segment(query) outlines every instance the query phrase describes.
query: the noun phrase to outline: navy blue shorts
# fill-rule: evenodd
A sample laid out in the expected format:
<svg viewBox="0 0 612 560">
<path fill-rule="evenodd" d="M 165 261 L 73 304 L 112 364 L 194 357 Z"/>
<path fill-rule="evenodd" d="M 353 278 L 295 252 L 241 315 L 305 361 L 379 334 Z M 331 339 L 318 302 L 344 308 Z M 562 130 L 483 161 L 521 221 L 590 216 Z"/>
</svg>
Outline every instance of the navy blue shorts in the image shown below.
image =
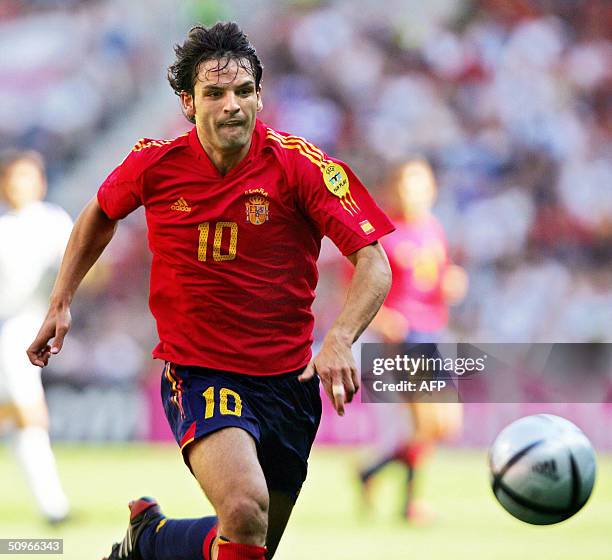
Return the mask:
<svg viewBox="0 0 612 560">
<path fill-rule="evenodd" d="M 317 376 L 306 382 L 300 382 L 297 378 L 302 370 L 274 376 L 252 376 L 205 368 L 166 363 L 162 377 L 161 392 L 165 413 L 175 438 L 181 449 L 186 462 L 185 449 L 195 440 L 223 428 L 238 427 L 248 432 L 256 440 L 258 456 L 269 490 L 284 492 L 296 500 L 307 473 L 307 461 L 320 421 L 322 409 Z"/>
</svg>

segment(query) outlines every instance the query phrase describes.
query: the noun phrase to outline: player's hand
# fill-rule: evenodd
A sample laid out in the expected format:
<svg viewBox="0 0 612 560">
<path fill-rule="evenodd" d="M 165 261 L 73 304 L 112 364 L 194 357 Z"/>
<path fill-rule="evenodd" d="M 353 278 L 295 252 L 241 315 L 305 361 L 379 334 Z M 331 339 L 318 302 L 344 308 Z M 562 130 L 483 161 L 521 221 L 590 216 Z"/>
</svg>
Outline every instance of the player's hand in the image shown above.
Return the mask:
<svg viewBox="0 0 612 560">
<path fill-rule="evenodd" d="M 50 356 L 59 353 L 62 348 L 64 339 L 71 325 L 71 317 L 70 310 L 68 306 L 50 308 L 44 321 L 35 339 L 27 350 L 28 357 L 31 363 L 39 367 L 45 367 L 48 363 Z M 49 342 L 53 339 L 52 343 Z"/>
<path fill-rule="evenodd" d="M 299 381 L 305 381 L 318 374 L 328 397 L 339 415 L 343 417 L 345 404 L 351 402 L 360 385 L 357 369 L 351 350 L 351 345 L 330 331 L 325 338 L 320 351 L 311 361 L 299 377 Z"/>
</svg>

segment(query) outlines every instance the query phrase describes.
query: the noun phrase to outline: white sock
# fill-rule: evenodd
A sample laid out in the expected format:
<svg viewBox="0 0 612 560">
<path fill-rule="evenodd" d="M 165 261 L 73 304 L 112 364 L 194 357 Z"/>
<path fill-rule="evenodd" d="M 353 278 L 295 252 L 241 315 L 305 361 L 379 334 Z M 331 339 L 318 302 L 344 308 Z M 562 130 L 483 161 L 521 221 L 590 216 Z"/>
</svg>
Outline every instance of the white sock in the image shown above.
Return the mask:
<svg viewBox="0 0 612 560">
<path fill-rule="evenodd" d="M 14 449 L 17 459 L 37 502 L 39 509 L 49 520 L 57 520 L 65 517 L 69 510 L 69 504 L 60 482 L 54 457 L 51 447 L 48 432 L 40 427 L 28 427 L 16 431 L 14 438 Z"/>
</svg>

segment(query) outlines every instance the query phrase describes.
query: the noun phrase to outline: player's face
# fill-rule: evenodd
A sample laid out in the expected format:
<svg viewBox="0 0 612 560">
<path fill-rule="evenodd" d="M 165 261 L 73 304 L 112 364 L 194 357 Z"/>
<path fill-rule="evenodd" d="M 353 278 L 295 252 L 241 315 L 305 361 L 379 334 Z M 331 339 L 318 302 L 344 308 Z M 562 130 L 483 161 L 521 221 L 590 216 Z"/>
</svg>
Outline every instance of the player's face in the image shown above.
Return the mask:
<svg viewBox="0 0 612 560">
<path fill-rule="evenodd" d="M 182 96 L 183 106 L 188 116 L 194 116 L 199 137 L 205 147 L 219 153 L 235 153 L 248 148 L 255 125 L 256 113 L 262 108 L 260 92 L 256 90 L 254 76 L 234 60 L 226 64 L 227 60 L 208 60 L 201 65 L 195 85 L 193 97 L 188 94 Z"/>
<path fill-rule="evenodd" d="M 0 195 L 8 204 L 12 208 L 18 209 L 23 207 L 32 202 L 40 200 L 45 197 L 46 187 L 46 180 L 41 170 L 37 164 L 28 159 L 22 159 L 14 162 L 6 171 L 3 178 L 0 181 Z"/>
<path fill-rule="evenodd" d="M 419 161 L 415 161 L 405 165 L 400 175 L 398 183 L 398 192 L 404 214 L 408 217 L 412 217 L 416 218 L 427 214 L 431 209 L 435 200 L 436 192 L 435 180 L 430 168 L 425 164 Z"/>
</svg>

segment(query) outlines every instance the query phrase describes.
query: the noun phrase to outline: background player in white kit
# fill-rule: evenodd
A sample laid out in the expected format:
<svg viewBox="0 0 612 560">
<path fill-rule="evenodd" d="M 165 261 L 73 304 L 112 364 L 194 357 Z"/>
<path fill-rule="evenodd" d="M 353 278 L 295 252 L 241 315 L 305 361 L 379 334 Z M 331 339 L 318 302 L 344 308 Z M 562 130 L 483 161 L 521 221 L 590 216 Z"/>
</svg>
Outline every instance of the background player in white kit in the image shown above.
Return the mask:
<svg viewBox="0 0 612 560">
<path fill-rule="evenodd" d="M 0 429 L 10 425 L 14 430 L 13 448 L 42 514 L 51 523 L 61 522 L 67 517 L 69 506 L 60 482 L 48 435 L 48 412 L 42 386 L 39 368 L 32 365 L 24 351 L 46 313 L 48 288 L 45 283 L 58 267 L 72 228 L 72 220 L 60 207 L 43 201 L 46 193 L 46 180 L 43 160 L 38 153 L 13 151 L 0 154 L 0 203 L 6 211 L 0 214 Z"/>
</svg>

